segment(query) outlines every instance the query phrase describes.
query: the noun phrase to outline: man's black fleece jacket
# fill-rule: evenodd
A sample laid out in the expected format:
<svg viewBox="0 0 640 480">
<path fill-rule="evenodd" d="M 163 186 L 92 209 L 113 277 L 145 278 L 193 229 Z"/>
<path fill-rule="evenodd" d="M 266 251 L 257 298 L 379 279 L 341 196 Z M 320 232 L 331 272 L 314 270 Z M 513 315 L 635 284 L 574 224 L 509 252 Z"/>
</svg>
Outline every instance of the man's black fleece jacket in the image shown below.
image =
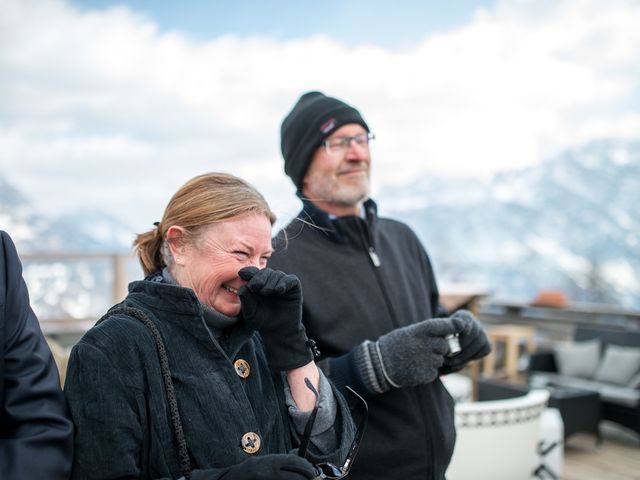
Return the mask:
<svg viewBox="0 0 640 480">
<path fill-rule="evenodd" d="M 429 258 L 413 231 L 401 222 L 377 217 L 375 202 L 370 200 L 365 203 L 366 219 L 355 216 L 331 218 L 308 201 L 304 201 L 303 211 L 274 238 L 274 252 L 268 266 L 299 276 L 303 287 L 303 320 L 309 337 L 316 341 L 329 376 L 339 386 L 350 385 L 366 396 L 369 406 L 369 420 L 362 444 L 349 478 L 355 480 L 397 479 L 410 480 L 443 479 L 453 451 L 455 437 L 453 400 L 438 378 L 432 383 L 414 387 L 395 389 L 380 395 L 372 395 L 359 380 L 351 352 L 353 348 L 368 339 L 374 341 L 390 330 L 438 316 L 438 291 Z"/>
</svg>

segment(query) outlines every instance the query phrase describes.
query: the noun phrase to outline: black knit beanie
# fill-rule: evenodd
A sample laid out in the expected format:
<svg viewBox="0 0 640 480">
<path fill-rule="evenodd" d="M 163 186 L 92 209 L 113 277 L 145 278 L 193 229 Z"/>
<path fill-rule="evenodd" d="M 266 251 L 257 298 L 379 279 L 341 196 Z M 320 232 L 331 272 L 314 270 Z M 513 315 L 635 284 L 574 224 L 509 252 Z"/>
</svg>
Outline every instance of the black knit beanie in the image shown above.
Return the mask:
<svg viewBox="0 0 640 480">
<path fill-rule="evenodd" d="M 345 124 L 356 123 L 361 125 L 369 132 L 369 127 L 357 110 L 349 105 L 335 98 L 329 97 L 320 92 L 312 91 L 302 95 L 291 111 L 284 119 L 281 126 L 281 149 L 284 160 L 284 171 L 290 177 L 297 188 L 301 189 L 303 179 L 311 162 L 314 152 L 331 133 Z"/>
</svg>

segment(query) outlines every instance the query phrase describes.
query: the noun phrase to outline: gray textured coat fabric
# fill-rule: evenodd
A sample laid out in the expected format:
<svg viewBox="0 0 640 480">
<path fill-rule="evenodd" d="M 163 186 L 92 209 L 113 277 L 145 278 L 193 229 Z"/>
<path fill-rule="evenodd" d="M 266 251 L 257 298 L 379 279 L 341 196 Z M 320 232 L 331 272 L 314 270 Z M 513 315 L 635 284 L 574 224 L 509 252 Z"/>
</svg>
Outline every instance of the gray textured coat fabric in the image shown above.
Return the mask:
<svg viewBox="0 0 640 480">
<path fill-rule="evenodd" d="M 218 340 L 212 335 L 201 305 L 192 290 L 173 285 L 146 280 L 131 283 L 129 295 L 122 305 L 143 310 L 159 330 L 164 342 L 195 478 L 217 479 L 225 477 L 228 467 L 258 455 L 289 452 L 295 445 L 295 435 L 286 409 L 282 375 L 269 372 L 261 340 L 257 334 L 242 327 L 242 322 L 225 330 Z M 136 319 L 116 314 L 91 329 L 74 348 L 70 360 L 65 390 L 77 432 L 73 478 L 180 478 L 180 466 L 170 420 L 158 356 L 148 329 Z M 339 409 L 334 426 L 339 442 L 331 452 L 310 451 L 309 460 L 342 462 L 353 436 L 353 427 L 344 400 L 338 396 Z M 255 454 L 245 453 L 240 440 L 249 431 L 259 436 L 260 448 Z M 250 367 L 249 377 L 241 378 L 234 367 L 234 361 L 244 359 Z"/>
<path fill-rule="evenodd" d="M 274 253 L 269 262 L 270 267 L 293 273 L 300 278 L 304 292 L 303 319 L 309 337 L 316 341 L 323 359 L 328 359 L 329 377 L 338 385 L 349 384 L 362 394 L 369 396 L 369 421 L 362 445 L 348 479 L 385 480 L 391 479 L 416 480 L 443 479 L 453 451 L 455 436 L 452 399 L 438 378 L 427 384 L 390 390 L 377 396 L 358 381 L 353 350 L 365 340 L 373 341 L 394 329 L 438 316 L 438 291 L 428 256 L 414 233 L 405 225 L 396 221 L 377 217 L 375 203 L 370 200 L 365 203 L 366 219 L 354 216 L 333 219 L 306 200 L 303 210 L 274 240 Z"/>
</svg>

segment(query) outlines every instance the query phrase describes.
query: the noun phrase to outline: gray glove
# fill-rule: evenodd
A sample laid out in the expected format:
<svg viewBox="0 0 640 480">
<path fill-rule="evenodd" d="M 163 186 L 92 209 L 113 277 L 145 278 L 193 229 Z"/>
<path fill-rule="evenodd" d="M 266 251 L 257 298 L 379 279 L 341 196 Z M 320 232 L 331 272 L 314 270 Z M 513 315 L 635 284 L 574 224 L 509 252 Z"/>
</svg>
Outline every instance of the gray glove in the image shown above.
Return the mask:
<svg viewBox="0 0 640 480">
<path fill-rule="evenodd" d="M 491 352 L 491 344 L 483 328 L 473 314 L 467 310 L 458 310 L 450 317 L 456 328 L 459 333 L 459 340 L 461 349 L 460 353 L 454 356 L 446 358 L 445 366 L 453 370 L 461 369 L 467 362 L 481 358 L 487 355 Z"/>
<path fill-rule="evenodd" d="M 403 387 L 429 383 L 435 380 L 449 350 L 448 344 L 444 337 L 450 334 L 454 334 L 460 332 L 460 327 L 455 325 L 451 318 L 434 318 L 394 330 L 380 337 L 376 342 L 366 341 L 357 347 L 354 352 L 357 369 L 361 372 L 363 382 L 372 392 L 383 393 L 394 387 L 398 388 Z"/>
</svg>

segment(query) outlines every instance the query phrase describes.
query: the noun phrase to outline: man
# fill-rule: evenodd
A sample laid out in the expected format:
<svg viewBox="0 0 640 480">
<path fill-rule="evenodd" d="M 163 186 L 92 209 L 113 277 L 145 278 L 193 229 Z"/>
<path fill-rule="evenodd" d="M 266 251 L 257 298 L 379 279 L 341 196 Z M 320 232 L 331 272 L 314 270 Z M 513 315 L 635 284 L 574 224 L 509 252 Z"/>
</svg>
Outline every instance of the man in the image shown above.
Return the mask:
<svg viewBox="0 0 640 480">
<path fill-rule="evenodd" d="M 22 267 L 13 242 L 6 232 L 0 230 L 0 478 L 4 480 L 35 479 L 60 480 L 69 478 L 72 462 L 73 430 L 59 382 L 58 372 L 49 348 L 41 332 L 38 321 L 30 306 L 26 285 L 22 277 Z"/>
<path fill-rule="evenodd" d="M 274 240 L 275 251 L 268 266 L 299 275 L 304 291 L 303 318 L 309 337 L 316 341 L 321 353 L 321 365 L 339 387 L 349 385 L 369 399 L 369 421 L 362 444 L 349 478 L 366 480 L 385 479 L 442 479 L 451 458 L 455 437 L 452 399 L 439 379 L 439 375 L 460 369 L 469 361 L 487 355 L 491 346 L 478 322 L 469 312 L 461 311 L 448 318 L 440 318 L 438 291 L 429 258 L 413 232 L 400 222 L 377 217 L 376 204 L 369 199 L 370 141 L 374 138 L 359 111 L 341 101 L 318 92 L 309 92 L 302 96 L 281 124 L 281 144 L 286 173 L 291 177 L 303 202 L 303 210 Z M 451 357 L 446 337 L 457 333 L 462 351 Z"/>
</svg>

